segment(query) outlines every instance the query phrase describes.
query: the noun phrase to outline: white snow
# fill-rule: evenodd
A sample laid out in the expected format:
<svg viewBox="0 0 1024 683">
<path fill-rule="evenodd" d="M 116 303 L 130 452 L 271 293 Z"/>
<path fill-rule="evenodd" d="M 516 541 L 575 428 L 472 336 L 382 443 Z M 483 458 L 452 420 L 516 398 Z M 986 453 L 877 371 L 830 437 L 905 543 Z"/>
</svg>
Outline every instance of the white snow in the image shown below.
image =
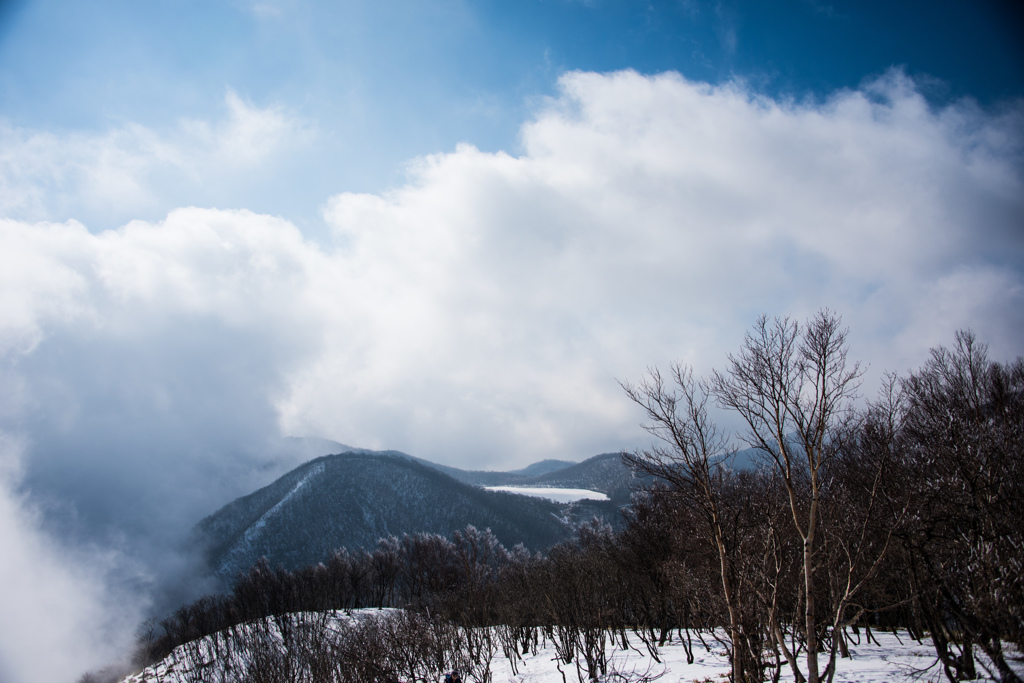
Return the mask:
<svg viewBox="0 0 1024 683">
<path fill-rule="evenodd" d="M 486 490 L 507 492 L 530 496 L 545 498 L 560 503 L 568 503 L 586 499 L 591 500 L 605 501 L 609 498 L 606 494 L 586 489 L 566 488 L 528 487 L 506 486 L 487 486 Z"/>
<path fill-rule="evenodd" d="M 910 639 L 905 632 L 899 634 L 872 632 L 879 645 L 866 643 L 862 633 L 860 645 L 850 644 L 850 659 L 838 659 L 835 683 L 864 683 L 886 681 L 902 681 L 923 683 L 944 681 L 945 677 L 937 661 L 931 642 L 926 639 L 920 644 Z M 660 663 L 655 662 L 638 638 L 632 638 L 630 651 L 617 650 L 610 659 L 607 681 L 655 679 L 667 683 L 699 682 L 720 683 L 727 681 L 730 667 L 723 647 L 705 634 L 708 650 L 695 638 L 693 645 L 694 663 L 688 665 L 685 650 L 678 640 L 659 649 Z M 518 674 L 513 674 L 506 659 L 496 658 L 492 667 L 494 683 L 562 683 L 553 647 L 549 646 L 518 666 Z M 566 681 L 580 681 L 574 664 L 562 665 Z M 784 663 L 780 680 L 790 683 L 794 680 L 791 668 Z M 819 664 L 823 671 L 827 664 L 827 656 L 823 655 Z M 586 664 L 581 662 L 582 680 L 586 681 Z M 806 662 L 801 660 L 801 671 L 806 672 Z"/>
<path fill-rule="evenodd" d="M 724 647 L 709 634 L 703 633 L 705 646 L 696 636 L 692 638 L 693 663 L 687 663 L 686 651 L 678 636 L 658 650 L 660 662 L 653 658 L 635 634 L 630 635 L 629 649 L 608 645 L 609 661 L 607 674 L 599 681 L 661 681 L 665 683 L 725 683 L 729 670 Z M 867 683 L 879 681 L 929 683 L 945 680 L 929 639 L 918 644 L 905 633 L 873 632 L 874 642 L 868 642 L 863 632 L 850 643 L 850 658 L 837 660 L 835 683 Z M 515 674 L 499 648 L 491 663 L 492 683 L 539 683 L 586 682 L 586 663 L 580 662 L 579 672 L 575 663 L 559 662 L 553 645 L 549 641 L 517 663 Z M 187 668 L 187 658 L 178 650 L 163 661 L 125 678 L 121 683 L 187 683 L 196 680 L 195 673 Z M 390 610 L 358 610 L 353 613 L 335 612 L 330 617 L 344 623 L 356 619 L 385 617 Z M 784 663 L 780 681 L 793 682 L 792 670 Z M 1010 660 L 1018 674 L 1024 673 L 1024 667 L 1018 657 Z M 980 680 L 984 680 L 984 657 L 977 652 Z M 824 669 L 828 658 L 822 655 L 820 667 Z M 209 648 L 204 648 L 210 657 L 216 657 Z M 807 668 L 801 656 L 801 671 Z"/>
</svg>

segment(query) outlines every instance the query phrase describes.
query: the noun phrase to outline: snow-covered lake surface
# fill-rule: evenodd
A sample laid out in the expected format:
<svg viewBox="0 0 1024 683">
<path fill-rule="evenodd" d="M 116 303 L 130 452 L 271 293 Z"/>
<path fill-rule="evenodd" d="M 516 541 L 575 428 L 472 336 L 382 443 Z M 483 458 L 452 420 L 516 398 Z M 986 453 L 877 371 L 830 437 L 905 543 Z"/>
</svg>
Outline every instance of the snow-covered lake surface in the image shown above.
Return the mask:
<svg viewBox="0 0 1024 683">
<path fill-rule="evenodd" d="M 561 503 L 569 503 L 584 499 L 601 501 L 608 500 L 607 494 L 585 489 L 533 487 L 501 486 L 488 486 L 487 490 L 508 492 L 537 497 L 546 498 Z"/>
</svg>

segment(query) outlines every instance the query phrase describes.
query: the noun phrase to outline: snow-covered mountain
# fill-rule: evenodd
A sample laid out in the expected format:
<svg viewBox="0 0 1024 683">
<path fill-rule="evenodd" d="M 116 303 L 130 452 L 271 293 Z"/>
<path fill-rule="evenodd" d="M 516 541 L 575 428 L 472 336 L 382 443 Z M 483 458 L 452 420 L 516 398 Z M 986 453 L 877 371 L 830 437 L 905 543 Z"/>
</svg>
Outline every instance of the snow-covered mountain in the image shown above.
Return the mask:
<svg viewBox="0 0 1024 683">
<path fill-rule="evenodd" d="M 398 452 L 353 451 L 316 458 L 292 470 L 264 488 L 235 500 L 200 522 L 194 530 L 212 571 L 227 581 L 265 555 L 272 564 L 293 568 L 322 561 L 334 548 L 372 549 L 381 537 L 425 532 L 446 535 L 470 525 L 489 529 L 508 548 L 520 543 L 532 550 L 542 550 L 571 536 L 576 526 L 596 516 L 616 526 L 620 518 L 618 508 L 628 502 L 630 474 L 616 453 L 597 456 L 581 463 L 542 463 L 518 472 L 468 472 L 423 461 Z M 584 488 L 605 493 L 611 500 L 561 504 L 545 499 L 482 489 L 483 485 Z"/>
</svg>

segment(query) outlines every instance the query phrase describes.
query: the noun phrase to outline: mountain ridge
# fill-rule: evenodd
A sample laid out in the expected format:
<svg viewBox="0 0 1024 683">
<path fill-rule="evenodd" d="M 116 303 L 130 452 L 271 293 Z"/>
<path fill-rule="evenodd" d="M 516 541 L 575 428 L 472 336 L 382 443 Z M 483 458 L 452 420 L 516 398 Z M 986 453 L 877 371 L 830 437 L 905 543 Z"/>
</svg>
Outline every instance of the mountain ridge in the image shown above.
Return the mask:
<svg viewBox="0 0 1024 683">
<path fill-rule="evenodd" d="M 538 475 L 468 472 L 434 464 L 396 451 L 375 452 L 358 449 L 318 457 L 301 464 L 264 487 L 230 502 L 198 523 L 193 535 L 202 549 L 212 572 L 226 581 L 264 556 L 273 564 L 293 568 L 322 561 L 333 550 L 344 547 L 352 551 L 373 548 L 381 537 L 420 533 L 447 535 L 470 524 L 479 528 L 490 528 L 497 538 L 509 548 L 521 543 L 532 551 L 542 550 L 570 537 L 578 525 L 596 517 L 617 527 L 628 470 L 618 461 L 620 481 L 609 475 L 608 460 L 615 454 L 606 454 L 564 467 L 559 462 L 542 465 L 539 470 L 551 470 Z M 497 485 L 533 485 L 584 488 L 617 494 L 613 500 L 560 504 L 542 498 L 485 490 L 481 479 L 498 481 Z M 454 477 L 445 470 L 453 470 L 467 481 Z M 586 481 L 595 482 L 591 487 L 578 485 Z"/>
</svg>

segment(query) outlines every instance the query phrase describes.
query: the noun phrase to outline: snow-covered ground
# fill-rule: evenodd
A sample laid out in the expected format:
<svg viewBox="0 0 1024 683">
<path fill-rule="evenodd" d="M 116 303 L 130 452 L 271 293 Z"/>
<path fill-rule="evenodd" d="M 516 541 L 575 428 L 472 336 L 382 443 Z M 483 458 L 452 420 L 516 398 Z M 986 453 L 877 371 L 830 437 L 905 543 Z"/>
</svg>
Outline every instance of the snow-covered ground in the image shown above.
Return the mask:
<svg viewBox="0 0 1024 683">
<path fill-rule="evenodd" d="M 906 633 L 895 634 L 872 632 L 879 644 L 869 643 L 862 638 L 859 645 L 850 643 L 850 659 L 838 659 L 835 683 L 854 683 L 908 681 L 937 682 L 946 680 L 928 639 L 919 644 L 909 638 Z M 685 650 L 678 642 L 659 649 L 660 663 L 656 663 L 637 639 L 634 644 L 641 650 L 616 651 L 611 658 L 608 681 L 628 681 L 657 680 L 663 683 L 720 683 L 728 679 L 729 667 L 724 648 L 707 638 L 708 650 L 696 640 L 693 647 L 694 662 L 688 665 Z M 563 680 L 558 668 L 553 648 L 548 647 L 518 666 L 518 674 L 513 674 L 507 661 L 498 657 L 492 667 L 494 683 L 539 683 L 559 683 Z M 575 664 L 560 666 L 569 682 L 579 680 Z M 792 670 L 784 664 L 780 681 L 793 682 Z M 828 658 L 822 657 L 822 670 Z M 581 672 L 586 680 L 586 668 Z"/>
<path fill-rule="evenodd" d="M 705 632 L 703 644 L 696 636 L 692 640 L 693 663 L 688 663 L 686 649 L 678 638 L 658 649 L 658 659 L 653 658 L 638 637 L 632 636 L 629 649 L 609 646 L 607 674 L 599 680 L 607 682 L 658 681 L 665 683 L 721 683 L 727 680 L 729 669 L 724 647 Z M 873 632 L 874 642 L 868 642 L 863 632 L 850 643 L 850 658 L 838 660 L 835 683 L 859 683 L 889 681 L 937 682 L 946 680 L 929 641 L 915 642 L 904 633 Z M 533 654 L 527 655 L 514 666 L 497 650 L 490 667 L 492 683 L 554 683 L 587 681 L 584 662 L 566 664 L 558 660 L 553 643 L 547 641 Z M 189 658 L 181 649 L 158 664 L 123 679 L 123 683 L 191 683 L 208 680 L 188 665 Z M 338 613 L 333 617 L 340 626 L 360 619 L 385 617 L 391 611 L 361 610 L 354 614 Z M 783 666 L 781 681 L 793 682 L 793 675 L 788 666 Z M 1024 666 L 1018 657 L 1011 662 L 1019 674 L 1024 673 Z M 205 660 L 213 653 L 207 646 Z M 984 668 L 979 666 L 979 674 L 984 676 Z M 466 683 L 476 679 L 465 677 Z M 827 660 L 822 657 L 822 669 Z M 210 667 L 211 676 L 216 667 Z M 984 662 L 979 655 L 979 665 Z"/>
<path fill-rule="evenodd" d="M 569 488 L 526 487 L 508 486 L 487 486 L 486 490 L 508 492 L 530 496 L 545 498 L 560 503 L 569 503 L 585 499 L 603 501 L 609 499 L 606 494 L 590 490 Z"/>
</svg>

